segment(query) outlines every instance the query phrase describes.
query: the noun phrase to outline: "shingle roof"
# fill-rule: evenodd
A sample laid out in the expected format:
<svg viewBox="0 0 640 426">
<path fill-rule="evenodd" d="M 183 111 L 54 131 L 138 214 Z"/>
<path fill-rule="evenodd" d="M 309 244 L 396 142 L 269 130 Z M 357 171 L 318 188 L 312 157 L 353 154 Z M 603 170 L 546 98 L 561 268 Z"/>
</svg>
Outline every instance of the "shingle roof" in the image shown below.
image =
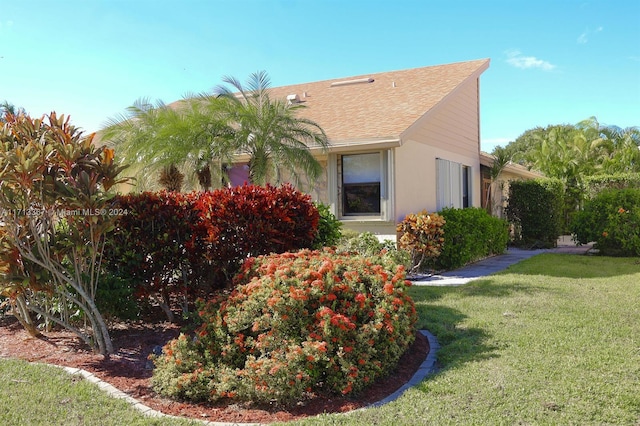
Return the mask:
<svg viewBox="0 0 640 426">
<path fill-rule="evenodd" d="M 399 138 L 403 131 L 437 105 L 469 78 L 477 78 L 489 65 L 489 59 L 387 72 L 271 88 L 271 97 L 285 98 L 295 94 L 306 108 L 300 111 L 301 115 L 316 122 L 325 130 L 330 142 Z"/>
</svg>

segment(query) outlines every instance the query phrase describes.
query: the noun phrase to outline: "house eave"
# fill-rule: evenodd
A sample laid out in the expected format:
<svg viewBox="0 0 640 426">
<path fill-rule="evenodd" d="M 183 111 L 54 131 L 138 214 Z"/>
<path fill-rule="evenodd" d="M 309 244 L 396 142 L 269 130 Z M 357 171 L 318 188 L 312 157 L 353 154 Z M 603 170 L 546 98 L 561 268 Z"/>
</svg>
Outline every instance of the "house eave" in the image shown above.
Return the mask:
<svg viewBox="0 0 640 426">
<path fill-rule="evenodd" d="M 327 151 L 325 152 L 332 153 L 353 152 L 359 150 L 368 150 L 393 148 L 401 146 L 402 142 L 400 138 L 394 137 L 383 137 L 381 138 L 372 138 L 354 139 L 335 141 L 330 141 Z M 322 147 L 311 147 L 310 150 L 315 153 L 319 153 L 323 151 Z"/>
</svg>

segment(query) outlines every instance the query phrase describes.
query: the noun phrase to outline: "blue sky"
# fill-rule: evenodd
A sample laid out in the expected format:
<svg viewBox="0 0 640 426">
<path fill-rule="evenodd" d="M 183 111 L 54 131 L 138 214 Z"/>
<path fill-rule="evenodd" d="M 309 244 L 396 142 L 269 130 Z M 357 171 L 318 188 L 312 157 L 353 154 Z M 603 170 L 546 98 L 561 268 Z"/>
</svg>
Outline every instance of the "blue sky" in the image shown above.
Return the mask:
<svg viewBox="0 0 640 426">
<path fill-rule="evenodd" d="M 481 76 L 481 122 L 482 150 L 491 151 L 496 144 L 504 145 L 528 129 L 549 124 L 574 123 L 595 115 L 601 123 L 624 127 L 640 125 L 640 0 L 553 0 L 531 1 L 505 0 L 416 0 L 292 0 L 270 1 L 246 0 L 56 0 L 0 0 L 0 101 L 7 100 L 36 116 L 54 110 L 71 116 L 72 122 L 88 131 L 97 130 L 140 97 L 171 102 L 191 93 L 207 91 L 220 84 L 223 76 L 232 75 L 243 81 L 254 71 L 267 70 L 275 86 L 485 58 L 491 58 L 491 67 Z"/>
</svg>

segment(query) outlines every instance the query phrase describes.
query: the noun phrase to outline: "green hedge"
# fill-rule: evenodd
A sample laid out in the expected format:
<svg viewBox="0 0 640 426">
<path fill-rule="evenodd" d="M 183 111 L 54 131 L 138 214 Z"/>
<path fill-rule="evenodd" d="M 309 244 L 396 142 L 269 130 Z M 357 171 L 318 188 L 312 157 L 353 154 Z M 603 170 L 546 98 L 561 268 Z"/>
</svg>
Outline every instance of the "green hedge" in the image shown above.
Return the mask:
<svg viewBox="0 0 640 426">
<path fill-rule="evenodd" d="M 585 195 L 586 199 L 592 199 L 601 192 L 608 189 L 640 188 L 640 173 L 617 173 L 619 174 L 607 175 L 602 175 L 590 176 L 585 178 L 585 188 L 586 190 Z"/>
<path fill-rule="evenodd" d="M 444 243 L 440 255 L 432 263 L 436 269 L 454 269 L 474 261 L 496 254 L 502 254 L 506 249 L 509 237 L 508 230 L 508 225 L 506 221 L 489 215 L 483 208 L 469 208 L 461 209 L 447 208 L 438 213 L 445 218 L 444 233 Z"/>
<path fill-rule="evenodd" d="M 599 249 L 601 254 L 625 256 L 640 256 L 640 188 L 628 188 L 626 189 L 612 189 L 604 191 L 586 203 L 584 209 L 576 215 L 571 227 L 572 234 L 578 243 L 584 244 L 595 241 L 595 248 Z"/>
<path fill-rule="evenodd" d="M 507 217 L 514 228 L 514 245 L 534 248 L 546 248 L 555 247 L 558 238 L 561 234 L 563 226 L 563 202 L 564 186 L 560 180 L 554 179 L 537 179 L 524 181 L 514 181 L 510 182 L 508 205 L 506 209 Z"/>
</svg>

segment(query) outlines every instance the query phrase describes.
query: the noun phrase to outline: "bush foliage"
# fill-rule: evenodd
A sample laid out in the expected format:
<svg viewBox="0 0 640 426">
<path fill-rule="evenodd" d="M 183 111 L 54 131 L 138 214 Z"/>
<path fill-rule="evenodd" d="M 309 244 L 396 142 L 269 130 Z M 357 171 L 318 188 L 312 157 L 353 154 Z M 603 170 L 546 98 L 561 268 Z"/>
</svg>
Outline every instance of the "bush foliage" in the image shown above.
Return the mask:
<svg viewBox="0 0 640 426">
<path fill-rule="evenodd" d="M 366 257 L 372 257 L 381 256 L 390 262 L 401 265 L 406 269 L 411 268 L 411 263 L 410 254 L 406 251 L 397 247 L 396 243 L 390 240 L 386 240 L 380 241 L 375 235 L 370 232 L 365 232 L 359 233 L 348 229 L 342 236 L 338 242 L 336 249 L 337 253 L 351 253 Z"/>
<path fill-rule="evenodd" d="M 508 223 L 504 220 L 491 216 L 483 208 L 466 208 L 462 209 L 446 208 L 440 212 L 445 222 L 443 229 L 444 233 L 444 240 L 440 255 L 430 263 L 435 269 L 444 269 L 448 270 L 458 268 L 466 264 L 492 255 L 501 254 L 506 250 L 509 238 Z"/>
<path fill-rule="evenodd" d="M 605 190 L 610 189 L 640 188 L 640 173 L 617 173 L 619 174 L 607 175 L 602 175 L 590 176 L 585 179 L 586 194 L 585 195 L 587 200 L 595 197 L 596 195 Z"/>
<path fill-rule="evenodd" d="M 445 238 L 443 236 L 444 232 L 445 220 L 442 216 L 436 213 L 429 214 L 424 210 L 417 214 L 408 214 L 403 221 L 397 225 L 396 229 L 399 236 L 398 244 L 398 248 L 409 252 L 411 259 L 411 272 L 417 271 L 424 262 L 429 262 L 436 258 L 440 255 Z"/>
<path fill-rule="evenodd" d="M 272 253 L 279 253 L 311 247 L 315 239 L 319 220 L 319 214 L 309 195 L 304 194 L 287 184 L 280 187 L 247 185 L 201 193 L 195 201 L 195 206 L 206 232 L 205 240 L 208 246 L 206 255 L 212 262 L 214 273 L 229 281 L 238 270 L 243 260 L 249 257 Z"/>
<path fill-rule="evenodd" d="M 174 319 L 169 309 L 171 297 L 178 294 L 185 296 L 197 294 L 199 289 L 205 291 L 215 287 L 207 275 L 207 260 L 204 255 L 205 251 L 204 237 L 206 232 L 193 205 L 196 194 L 184 194 L 176 192 L 161 191 L 122 195 L 117 198 L 118 207 L 127 214 L 119 215 L 114 231 L 109 234 L 105 254 L 105 265 L 110 274 L 116 277 L 125 277 L 134 284 L 137 298 L 154 298 L 168 315 L 170 321 Z"/>
<path fill-rule="evenodd" d="M 509 201 L 506 210 L 508 219 L 514 228 L 514 245 L 544 248 L 555 247 L 558 238 L 561 234 L 563 225 L 563 201 L 564 187 L 561 181 L 554 179 L 537 179 L 524 181 L 511 181 L 509 189 Z"/>
<path fill-rule="evenodd" d="M 113 226 L 115 213 L 111 203 L 112 187 L 127 180 L 118 176 L 123 168 L 115 159 L 113 150 L 93 143 L 94 134 L 85 136 L 82 131 L 71 124 L 69 118 L 54 112 L 37 120 L 24 114 L 8 115 L 0 130 L 0 266 L 0 293 L 9 297 L 15 316 L 32 335 L 38 335 L 30 314 L 36 314 L 73 332 L 87 344 L 105 354 L 113 353 L 113 346 L 103 317 L 95 303 L 95 296 L 100 280 L 100 262 L 104 246 L 104 236 Z M 82 318 L 84 327 L 74 323 L 77 312 Z M 51 301 L 62 308 L 54 310 L 47 308 Z"/>
<path fill-rule="evenodd" d="M 603 191 L 593 199 L 586 203 L 584 209 L 575 216 L 571 229 L 576 241 L 581 244 L 596 242 L 595 248 L 599 249 L 601 254 L 624 256 L 640 256 L 640 188 L 628 188 L 626 189 L 612 189 Z"/>
<path fill-rule="evenodd" d="M 191 339 L 183 335 L 165 346 L 162 355 L 155 360 L 153 386 L 161 395 L 199 401 L 211 401 L 226 398 L 248 401 L 286 404 L 303 399 L 314 393 L 352 395 L 380 377 L 390 373 L 403 353 L 414 340 L 416 316 L 414 304 L 406 292 L 405 269 L 378 257 L 368 258 L 325 251 L 303 251 L 248 259 L 234 281 L 237 286 L 228 297 L 221 297 L 205 303 L 199 313 L 203 323 Z"/>
<path fill-rule="evenodd" d="M 277 253 L 311 247 L 316 235 L 319 215 L 309 196 L 301 193 L 289 185 L 278 187 L 245 186 L 185 194 L 164 191 L 121 196 L 118 200 L 120 209 L 128 213 L 119 217 L 114 230 L 109 236 L 105 259 L 108 270 L 116 276 L 132 278 L 137 286 L 136 294 L 140 297 L 154 296 L 172 320 L 172 312 L 168 310 L 170 299 L 180 296 L 184 302 L 183 310 L 198 297 L 208 295 L 231 284 L 231 279 L 247 257 L 275 252 Z"/>
<path fill-rule="evenodd" d="M 314 203 L 318 211 L 319 217 L 317 232 L 312 248 L 316 249 L 320 249 L 324 247 L 333 247 L 339 242 L 342 235 L 341 228 L 342 230 L 342 222 L 340 222 L 330 210 L 329 206 L 319 202 Z"/>
</svg>

